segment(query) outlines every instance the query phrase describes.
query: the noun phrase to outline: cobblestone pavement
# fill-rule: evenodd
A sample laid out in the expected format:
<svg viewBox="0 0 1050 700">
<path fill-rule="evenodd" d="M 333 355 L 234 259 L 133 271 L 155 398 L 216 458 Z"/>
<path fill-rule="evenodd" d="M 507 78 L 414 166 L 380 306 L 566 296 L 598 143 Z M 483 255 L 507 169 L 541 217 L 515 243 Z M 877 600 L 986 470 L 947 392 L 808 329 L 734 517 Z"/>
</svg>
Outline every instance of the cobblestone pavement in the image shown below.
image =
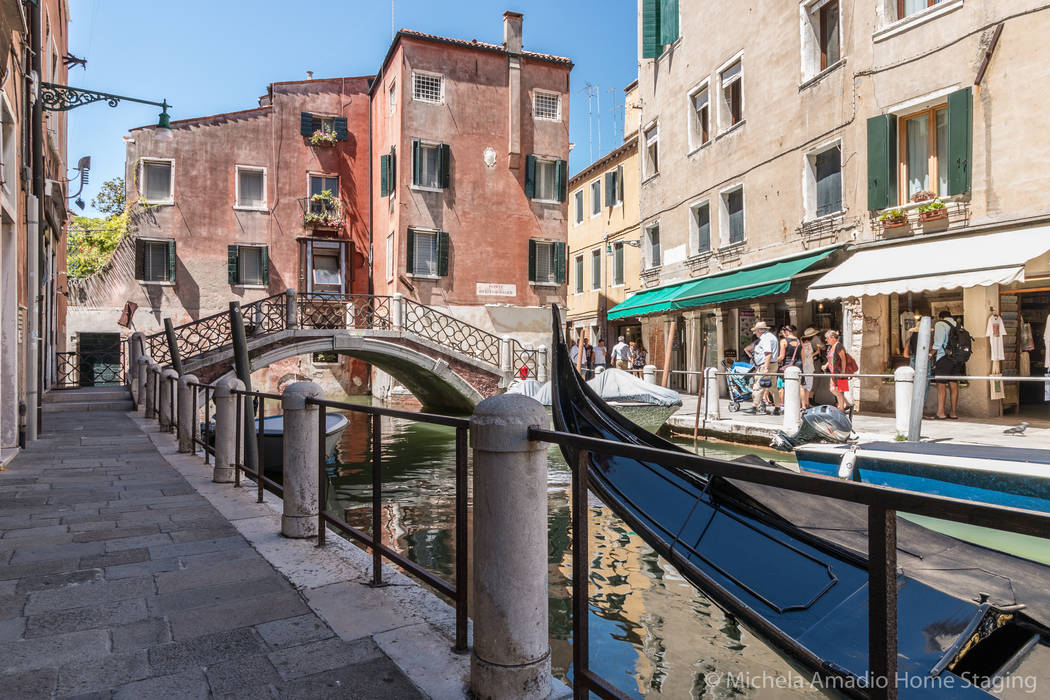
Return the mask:
<svg viewBox="0 0 1050 700">
<path fill-rule="evenodd" d="M 15 458 L 0 475 L 0 696 L 10 698 L 103 698 L 145 700 L 149 698 L 411 698 L 423 696 L 371 637 L 346 642 L 306 605 L 303 596 L 254 549 L 242 535 L 163 458 L 147 435 L 124 412 L 59 413 L 47 416 L 43 437 Z"/>
</svg>

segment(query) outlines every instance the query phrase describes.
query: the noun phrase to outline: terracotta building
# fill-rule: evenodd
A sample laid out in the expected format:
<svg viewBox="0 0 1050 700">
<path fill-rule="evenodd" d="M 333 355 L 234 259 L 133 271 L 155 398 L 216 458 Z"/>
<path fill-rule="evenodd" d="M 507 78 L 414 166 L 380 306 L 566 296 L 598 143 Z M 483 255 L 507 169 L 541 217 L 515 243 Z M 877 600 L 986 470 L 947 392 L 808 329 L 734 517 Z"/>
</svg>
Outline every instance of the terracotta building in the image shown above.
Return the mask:
<svg viewBox="0 0 1050 700">
<path fill-rule="evenodd" d="M 167 316 L 178 324 L 227 310 L 231 299 L 245 303 L 290 289 L 333 294 L 368 293 L 368 77 L 296 81 L 271 84 L 255 109 L 171 122 L 172 140 L 158 140 L 156 127 L 135 128 L 127 138 L 126 176 L 128 205 L 133 213 L 132 234 L 123 241 L 104 272 L 72 285 L 74 307 L 70 308 L 68 329 L 71 339 L 79 332 L 157 332 Z M 358 361 L 318 354 L 273 364 L 257 379 L 272 387 L 293 379 L 309 378 L 349 393 L 367 390 L 367 367 Z M 138 305 L 128 329 L 116 325 L 127 302 Z"/>
</svg>

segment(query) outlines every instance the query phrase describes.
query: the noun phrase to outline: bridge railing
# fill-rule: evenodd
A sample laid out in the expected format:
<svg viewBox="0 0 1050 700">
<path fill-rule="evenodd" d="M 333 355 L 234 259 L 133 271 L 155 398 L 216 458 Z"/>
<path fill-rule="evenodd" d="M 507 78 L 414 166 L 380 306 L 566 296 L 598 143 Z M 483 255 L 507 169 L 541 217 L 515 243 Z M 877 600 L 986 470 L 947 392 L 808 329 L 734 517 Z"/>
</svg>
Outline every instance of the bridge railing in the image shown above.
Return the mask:
<svg viewBox="0 0 1050 700">
<path fill-rule="evenodd" d="M 343 294 L 316 293 L 308 295 L 300 295 L 297 300 L 299 328 L 332 329 L 354 329 L 387 330 L 393 328 L 391 297 L 361 294 Z"/>
<path fill-rule="evenodd" d="M 402 328 L 422 337 L 469 356 L 496 366 L 501 366 L 501 337 L 430 307 L 409 299 L 402 299 Z"/>
</svg>

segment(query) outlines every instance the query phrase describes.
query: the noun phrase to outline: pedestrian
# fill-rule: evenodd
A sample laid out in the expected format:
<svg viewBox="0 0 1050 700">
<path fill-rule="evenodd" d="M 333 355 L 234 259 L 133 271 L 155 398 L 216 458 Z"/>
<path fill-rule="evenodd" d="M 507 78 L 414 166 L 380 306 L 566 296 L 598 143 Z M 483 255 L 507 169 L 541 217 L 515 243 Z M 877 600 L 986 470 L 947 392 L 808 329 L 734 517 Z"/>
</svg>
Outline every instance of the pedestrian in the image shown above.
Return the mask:
<svg viewBox="0 0 1050 700">
<path fill-rule="evenodd" d="M 907 330 L 909 336 L 905 346 L 905 357 L 909 359 L 909 364 L 913 369 L 917 370 L 917 358 L 919 334 L 919 326 L 917 325 Z M 934 357 L 935 351 L 931 343 L 927 356 L 927 367 L 926 378 L 922 389 L 923 393 L 923 397 L 924 415 L 925 413 L 925 407 L 929 392 L 929 388 L 934 370 Z"/>
<path fill-rule="evenodd" d="M 784 404 L 784 386 L 783 371 L 789 367 L 796 367 L 802 370 L 803 358 L 802 341 L 796 336 L 796 327 L 790 324 L 785 324 L 780 331 L 781 336 L 778 360 L 781 375 L 777 380 L 777 384 L 779 399 L 779 404 L 782 408 Z"/>
<path fill-rule="evenodd" d="M 625 341 L 625 336 L 618 336 L 618 342 L 612 347 L 612 356 L 616 368 L 627 371 L 630 367 L 630 347 Z"/>
<path fill-rule="evenodd" d="M 934 419 L 958 419 L 957 411 L 959 388 L 958 380 L 940 379 L 940 377 L 964 376 L 966 363 L 972 351 L 972 340 L 970 335 L 954 318 L 946 308 L 939 313 L 939 319 L 934 328 L 933 346 L 935 350 L 933 382 L 937 384 L 937 412 Z M 946 399 L 950 393 L 950 412 L 946 413 Z"/>
<path fill-rule="evenodd" d="M 578 343 L 573 343 L 569 349 L 569 356 L 571 363 L 575 368 L 579 355 L 580 349 Z"/>
<path fill-rule="evenodd" d="M 599 368 L 603 371 L 606 369 L 607 363 L 607 352 L 603 339 L 599 339 L 597 344 L 593 349 L 593 367 L 596 373 Z"/>
<path fill-rule="evenodd" d="M 632 342 L 633 347 L 632 362 L 632 366 L 637 377 L 638 376 L 642 376 L 642 371 L 647 363 L 647 353 L 640 340 L 636 343 Z"/>
<path fill-rule="evenodd" d="M 848 356 L 843 345 L 839 339 L 839 333 L 834 330 L 828 330 L 825 334 L 825 341 L 827 348 L 827 359 L 822 368 L 831 375 L 830 382 L 831 393 L 836 397 L 836 405 L 841 410 L 846 411 L 853 406 L 846 397 L 850 388 L 847 374 Z"/>
<path fill-rule="evenodd" d="M 815 371 L 813 339 L 820 334 L 818 330 L 811 326 L 804 331 L 801 338 L 802 348 L 802 375 L 800 383 L 801 405 L 803 409 L 810 408 L 815 379 L 813 375 Z"/>
<path fill-rule="evenodd" d="M 593 348 L 589 341 L 586 337 L 584 340 L 584 359 L 583 363 L 584 375 L 587 376 L 591 374 L 593 367 Z"/>
<path fill-rule="evenodd" d="M 752 327 L 751 332 L 756 338 L 753 348 L 752 360 L 755 366 L 755 370 L 759 377 L 758 382 L 759 390 L 755 402 L 764 410 L 768 407 L 775 407 L 772 388 L 773 384 L 773 377 L 778 371 L 779 343 L 777 336 L 773 334 L 766 322 L 760 320 Z"/>
</svg>

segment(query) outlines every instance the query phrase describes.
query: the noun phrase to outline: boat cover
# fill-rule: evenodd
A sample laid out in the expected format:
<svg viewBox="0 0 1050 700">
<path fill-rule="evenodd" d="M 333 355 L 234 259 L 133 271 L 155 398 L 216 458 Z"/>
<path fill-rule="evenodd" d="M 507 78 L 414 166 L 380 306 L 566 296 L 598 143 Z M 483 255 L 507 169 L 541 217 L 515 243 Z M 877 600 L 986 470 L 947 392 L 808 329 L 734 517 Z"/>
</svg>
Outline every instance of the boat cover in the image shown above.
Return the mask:
<svg viewBox="0 0 1050 700">
<path fill-rule="evenodd" d="M 550 382 L 540 384 L 536 379 L 526 379 L 524 380 L 514 380 L 505 392 L 511 394 L 521 394 L 535 399 L 545 406 L 551 406 Z"/>
<path fill-rule="evenodd" d="M 629 372 L 614 368 L 609 368 L 586 383 L 605 401 L 613 401 L 642 403 L 661 406 L 682 406 L 682 400 L 680 394 L 674 390 L 657 385 L 647 383 Z"/>
<path fill-rule="evenodd" d="M 891 452 L 899 454 L 914 454 L 926 457 L 956 457 L 974 459 L 983 459 L 1045 464 L 1050 465 L 1050 449 L 1043 449 L 941 442 L 871 442 L 860 444 L 861 449 L 882 452 Z"/>
</svg>

